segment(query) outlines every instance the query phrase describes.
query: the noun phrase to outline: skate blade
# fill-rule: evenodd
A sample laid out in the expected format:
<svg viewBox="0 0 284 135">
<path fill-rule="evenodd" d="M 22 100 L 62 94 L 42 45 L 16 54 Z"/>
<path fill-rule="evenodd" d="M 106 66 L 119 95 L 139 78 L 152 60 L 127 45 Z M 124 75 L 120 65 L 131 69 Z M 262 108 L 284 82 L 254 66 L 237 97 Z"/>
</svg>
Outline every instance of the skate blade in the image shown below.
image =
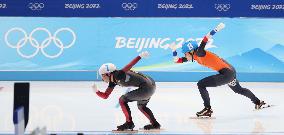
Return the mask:
<svg viewBox="0 0 284 135">
<path fill-rule="evenodd" d="M 194 116 L 196 117 L 188 117 L 191 119 L 216 119 L 216 117 L 202 116 L 198 116 L 200 117 Z"/>
<path fill-rule="evenodd" d="M 166 130 L 161 128 L 159 129 L 151 129 L 147 130 L 143 128 L 139 128 L 139 131 L 144 132 L 158 132 Z"/>
<path fill-rule="evenodd" d="M 273 107 L 277 105 L 267 105 L 269 104 L 263 106 L 259 109 L 254 109 L 254 111 L 255 111 L 264 110 L 262 109 Z"/>
<path fill-rule="evenodd" d="M 138 133 L 138 130 L 134 130 L 129 129 L 125 130 L 112 130 L 112 133 Z"/>
</svg>

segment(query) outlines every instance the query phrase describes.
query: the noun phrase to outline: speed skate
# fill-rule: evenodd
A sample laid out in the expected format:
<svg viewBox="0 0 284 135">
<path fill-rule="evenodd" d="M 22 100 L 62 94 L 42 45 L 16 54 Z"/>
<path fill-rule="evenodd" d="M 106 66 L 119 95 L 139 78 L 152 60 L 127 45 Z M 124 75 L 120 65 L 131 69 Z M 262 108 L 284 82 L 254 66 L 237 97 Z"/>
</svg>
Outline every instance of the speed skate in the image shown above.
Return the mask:
<svg viewBox="0 0 284 135">
<path fill-rule="evenodd" d="M 254 111 L 260 111 L 264 109 L 276 106 L 276 105 L 267 104 L 263 106 L 259 109 L 254 109 Z"/>
</svg>

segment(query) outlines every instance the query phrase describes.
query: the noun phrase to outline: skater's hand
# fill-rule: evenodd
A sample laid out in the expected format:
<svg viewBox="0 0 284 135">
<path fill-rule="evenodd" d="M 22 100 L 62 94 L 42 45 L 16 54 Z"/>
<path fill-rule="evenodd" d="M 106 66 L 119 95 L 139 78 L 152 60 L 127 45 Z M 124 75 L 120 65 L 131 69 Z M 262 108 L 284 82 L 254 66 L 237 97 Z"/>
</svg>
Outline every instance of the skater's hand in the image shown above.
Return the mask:
<svg viewBox="0 0 284 135">
<path fill-rule="evenodd" d="M 178 62 L 179 58 L 176 56 L 177 57 L 173 57 L 173 60 L 176 64 Z"/>
<path fill-rule="evenodd" d="M 216 33 L 217 32 L 223 29 L 224 27 L 225 29 L 225 24 L 223 23 L 221 23 L 218 25 L 217 26 L 215 29 Z"/>
<path fill-rule="evenodd" d="M 145 58 L 149 57 L 150 53 L 149 55 L 149 52 L 145 51 L 141 53 L 138 55 L 142 58 Z"/>
<path fill-rule="evenodd" d="M 96 84 L 94 83 L 92 87 L 92 88 L 95 93 L 99 92 L 99 91 Z"/>
<path fill-rule="evenodd" d="M 169 47 L 173 52 L 176 51 L 177 47 L 178 46 L 174 43 L 176 42 L 174 42 L 170 44 Z"/>
</svg>

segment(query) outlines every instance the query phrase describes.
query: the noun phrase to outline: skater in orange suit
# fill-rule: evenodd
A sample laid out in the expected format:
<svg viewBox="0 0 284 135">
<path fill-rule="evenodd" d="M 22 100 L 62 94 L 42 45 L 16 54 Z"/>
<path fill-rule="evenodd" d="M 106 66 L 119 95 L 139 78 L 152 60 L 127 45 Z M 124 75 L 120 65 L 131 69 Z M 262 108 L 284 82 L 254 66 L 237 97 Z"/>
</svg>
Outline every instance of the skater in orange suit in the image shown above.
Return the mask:
<svg viewBox="0 0 284 135">
<path fill-rule="evenodd" d="M 188 41 L 183 44 L 181 49 L 184 57 L 179 58 L 176 51 L 177 45 L 171 45 L 170 47 L 173 52 L 174 62 L 181 63 L 191 61 L 195 61 L 199 64 L 206 67 L 218 72 L 218 74 L 207 77 L 199 81 L 197 84 L 199 91 L 204 103 L 204 109 L 196 113 L 197 117 L 203 116 L 210 117 L 213 112 L 212 108 L 210 104 L 210 99 L 209 94 L 206 87 L 215 87 L 227 84 L 234 92 L 242 95 L 250 99 L 255 105 L 255 109 L 260 109 L 267 104 L 263 101 L 259 100 L 250 90 L 242 87 L 236 77 L 236 72 L 233 66 L 215 54 L 209 51 L 205 50 L 205 47 L 209 39 L 217 32 L 224 28 L 226 24 L 220 23 L 217 27 L 208 33 L 203 39 L 199 47 L 196 41 Z"/>
</svg>

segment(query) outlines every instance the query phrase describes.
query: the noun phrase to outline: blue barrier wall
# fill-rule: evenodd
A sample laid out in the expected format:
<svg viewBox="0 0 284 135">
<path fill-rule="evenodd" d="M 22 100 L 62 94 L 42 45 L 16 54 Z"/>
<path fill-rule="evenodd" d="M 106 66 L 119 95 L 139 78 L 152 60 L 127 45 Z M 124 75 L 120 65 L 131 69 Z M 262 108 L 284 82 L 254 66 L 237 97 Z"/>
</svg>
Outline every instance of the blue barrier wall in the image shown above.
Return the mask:
<svg viewBox="0 0 284 135">
<path fill-rule="evenodd" d="M 98 77 L 96 71 L 48 71 L 50 72 L 42 71 L 4 71 L 6 72 L 1 71 L 0 74 L 1 76 L 0 81 L 96 81 L 100 80 L 100 77 Z M 147 75 L 152 77 L 155 81 L 166 82 L 196 82 L 203 78 L 209 76 L 217 73 L 213 72 L 204 73 L 197 72 L 141 72 Z M 246 82 L 284 82 L 284 73 L 238 73 L 237 76 L 238 80 Z"/>
</svg>

